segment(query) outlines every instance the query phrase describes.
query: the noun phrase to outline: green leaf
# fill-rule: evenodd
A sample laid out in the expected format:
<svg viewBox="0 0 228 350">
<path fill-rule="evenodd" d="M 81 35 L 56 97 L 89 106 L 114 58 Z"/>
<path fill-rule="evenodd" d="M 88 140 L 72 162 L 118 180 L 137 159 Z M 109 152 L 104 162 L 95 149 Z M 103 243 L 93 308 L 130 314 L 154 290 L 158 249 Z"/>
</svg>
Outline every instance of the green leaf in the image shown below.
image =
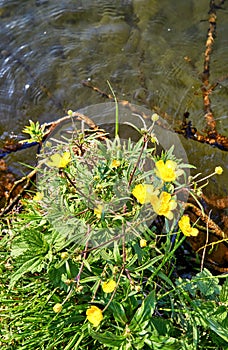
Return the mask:
<svg viewBox="0 0 228 350">
<path fill-rule="evenodd" d="M 135 254 L 130 261 L 126 264 L 126 268 L 128 269 L 138 260 L 138 256 Z"/>
<path fill-rule="evenodd" d="M 146 325 L 145 321 L 149 321 L 151 318 L 154 312 L 156 302 L 155 299 L 155 292 L 154 290 L 143 300 L 142 304 L 137 310 L 133 318 L 132 319 L 130 324 L 129 327 L 133 330 L 136 328 L 141 327 L 144 323 L 144 327 Z"/>
<path fill-rule="evenodd" d="M 151 267 L 152 266 L 158 261 L 162 259 L 163 259 L 163 255 L 159 255 L 153 258 L 154 259 L 149 260 L 145 263 L 142 265 L 141 265 L 133 270 L 134 272 L 138 272 L 138 271 L 140 272 Z"/>
<path fill-rule="evenodd" d="M 11 277 L 9 286 L 10 290 L 15 284 L 25 273 L 30 272 L 35 272 L 39 270 L 43 267 L 41 259 L 37 258 L 38 257 L 34 257 L 24 263 L 21 267 L 14 272 Z"/>
<path fill-rule="evenodd" d="M 202 271 L 196 275 L 194 280 L 196 283 L 198 288 L 203 295 L 209 297 L 207 296 L 215 297 L 220 294 L 221 287 L 219 284 L 219 279 L 211 274 L 211 272 L 205 268 Z"/>
<path fill-rule="evenodd" d="M 223 285 L 222 286 L 221 292 L 219 298 L 220 296 L 220 301 L 224 303 L 228 303 L 228 277 L 226 277 L 226 279 Z"/>
<path fill-rule="evenodd" d="M 93 339 L 98 340 L 101 344 L 114 347 L 120 347 L 123 342 L 126 338 L 126 336 L 121 336 L 108 332 L 108 331 L 101 334 L 102 333 L 95 332 L 91 330 L 89 332 Z"/>
<path fill-rule="evenodd" d="M 11 253 L 12 257 L 16 258 L 20 256 L 22 256 L 22 261 L 30 260 L 30 257 L 36 255 L 42 254 L 46 254 L 49 248 L 49 246 L 43 234 L 37 230 L 34 233 L 34 229 L 29 231 L 25 231 L 13 241 Z"/>
<path fill-rule="evenodd" d="M 159 271 L 158 274 L 158 276 L 162 279 L 169 285 L 173 288 L 175 287 L 173 283 L 170 278 L 165 275 L 167 274 L 165 274 L 161 271 Z"/>
<path fill-rule="evenodd" d="M 125 313 L 124 307 L 120 303 L 116 301 L 112 301 L 112 302 L 109 307 L 111 311 L 112 309 L 113 315 L 117 323 L 119 322 L 123 325 L 125 325 L 128 321 L 127 317 Z"/>
<path fill-rule="evenodd" d="M 153 345 L 152 349 L 157 350 L 175 350 L 182 349 L 181 345 L 180 345 L 178 340 L 176 338 L 170 337 L 164 336 L 166 337 L 160 336 L 153 336 L 149 338 L 151 341 Z"/>
<path fill-rule="evenodd" d="M 120 254 L 118 242 L 114 241 L 114 245 L 113 252 L 115 263 L 119 263 L 121 260 L 121 256 Z"/>
<path fill-rule="evenodd" d="M 48 271 L 48 275 L 50 279 L 50 280 L 55 287 L 59 287 L 65 290 L 69 289 L 68 288 L 68 287 L 64 281 L 64 276 L 66 280 L 67 279 L 69 278 L 67 274 L 66 266 L 65 262 L 64 264 L 58 267 L 51 265 L 51 266 Z M 70 260 L 68 261 L 69 267 L 67 268 L 69 268 L 71 276 L 74 277 L 78 274 L 78 268 L 76 264 L 75 264 Z"/>
<path fill-rule="evenodd" d="M 17 258 L 19 256 L 23 254 L 27 251 L 29 247 L 28 243 L 21 239 L 21 237 L 17 237 L 14 241 L 11 250 L 11 255 L 13 258 Z"/>
<path fill-rule="evenodd" d="M 228 332 L 227 328 L 225 328 L 220 324 L 218 322 L 214 321 L 211 319 L 207 317 L 205 317 L 206 320 L 211 330 L 212 330 L 219 336 L 228 343 Z"/>
<path fill-rule="evenodd" d="M 172 325 L 171 321 L 160 317 L 152 317 L 151 322 L 159 335 L 163 336 L 167 336 L 170 332 Z"/>
</svg>

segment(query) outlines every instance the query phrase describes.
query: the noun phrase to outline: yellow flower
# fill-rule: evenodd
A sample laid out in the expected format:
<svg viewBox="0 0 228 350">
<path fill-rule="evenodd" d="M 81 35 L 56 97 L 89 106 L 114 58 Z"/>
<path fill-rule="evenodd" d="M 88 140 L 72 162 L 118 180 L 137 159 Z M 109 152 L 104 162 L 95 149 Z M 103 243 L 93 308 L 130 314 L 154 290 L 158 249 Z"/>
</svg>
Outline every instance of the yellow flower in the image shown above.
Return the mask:
<svg viewBox="0 0 228 350">
<path fill-rule="evenodd" d="M 115 160 L 112 160 L 111 164 L 111 168 L 116 168 L 120 166 L 121 162 L 119 160 L 113 159 Z"/>
<path fill-rule="evenodd" d="M 217 166 L 216 168 L 215 166 L 215 173 L 219 175 L 221 175 L 223 172 L 223 168 L 221 166 Z"/>
<path fill-rule="evenodd" d="M 98 218 L 100 219 L 103 211 L 103 207 L 100 203 L 95 209 L 94 207 L 94 213 L 97 217 Z"/>
<path fill-rule="evenodd" d="M 102 288 L 105 293 L 112 293 L 116 287 L 116 282 L 112 279 L 108 281 L 107 281 L 102 284 Z"/>
<path fill-rule="evenodd" d="M 140 239 L 140 247 L 142 248 L 147 246 L 147 241 L 144 239 Z"/>
<path fill-rule="evenodd" d="M 171 194 L 167 192 L 162 192 L 159 197 L 154 197 L 151 203 L 156 214 L 160 215 L 164 215 L 166 217 L 170 220 L 173 219 L 173 215 L 172 210 L 174 210 L 177 206 L 177 205 L 176 201 L 171 199 Z"/>
<path fill-rule="evenodd" d="M 38 192 L 34 195 L 33 200 L 36 201 L 41 201 L 43 199 L 44 195 L 44 193 L 42 192 Z"/>
<path fill-rule="evenodd" d="M 92 306 L 88 309 L 87 309 L 86 313 L 88 321 L 94 325 L 96 327 L 98 326 L 103 319 L 103 315 L 101 309 L 100 309 L 96 306 Z"/>
<path fill-rule="evenodd" d="M 164 160 L 160 160 L 155 163 L 156 168 L 155 172 L 158 177 L 162 180 L 166 182 L 171 182 L 176 180 L 177 176 L 178 176 L 183 172 L 176 172 L 177 164 L 177 163 L 171 160 L 167 160 L 164 164 Z"/>
<path fill-rule="evenodd" d="M 153 197 L 157 195 L 158 191 L 155 191 L 153 185 L 145 184 L 137 184 L 132 191 L 133 196 L 137 199 L 140 204 L 143 204 L 150 203 Z"/>
<path fill-rule="evenodd" d="M 199 232 L 197 228 L 191 227 L 190 223 L 190 219 L 189 216 L 185 215 L 183 215 L 178 224 L 180 229 L 181 229 L 182 233 L 186 236 L 197 236 Z"/>
<path fill-rule="evenodd" d="M 58 303 L 56 303 L 53 307 L 53 311 L 56 313 L 58 313 L 62 311 L 62 304 Z"/>
<path fill-rule="evenodd" d="M 71 155 L 69 151 L 65 152 L 61 155 L 57 153 L 53 154 L 50 158 L 50 159 L 51 160 L 46 163 L 51 167 L 64 168 L 68 165 L 71 160 Z"/>
</svg>

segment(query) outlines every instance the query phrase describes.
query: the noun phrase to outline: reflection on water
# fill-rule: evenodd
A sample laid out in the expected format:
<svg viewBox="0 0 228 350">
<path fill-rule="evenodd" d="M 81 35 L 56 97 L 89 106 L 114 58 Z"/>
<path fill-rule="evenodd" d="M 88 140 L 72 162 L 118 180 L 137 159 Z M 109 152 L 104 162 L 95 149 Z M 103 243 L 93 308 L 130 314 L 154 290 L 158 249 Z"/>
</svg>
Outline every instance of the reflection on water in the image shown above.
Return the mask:
<svg viewBox="0 0 228 350">
<path fill-rule="evenodd" d="M 90 104 L 104 102 L 103 98 L 82 86 L 81 81 L 88 79 L 95 85 L 108 92 L 107 80 L 110 81 L 119 99 L 125 99 L 151 109 L 156 105 L 177 119 L 182 119 L 183 113 L 188 110 L 195 125 L 200 130 L 204 127 L 203 108 L 199 75 L 203 68 L 203 58 L 208 27 L 209 0 L 174 1 L 166 0 L 119 0 L 114 2 L 103 0 L 94 1 L 90 0 L 77 1 L 69 0 L 56 1 L 52 0 L 1 0 L 0 4 L 1 30 L 0 57 L 0 132 L 11 132 L 20 133 L 21 129 L 28 123 L 28 119 L 39 120 L 43 122 L 53 120 L 65 114 L 68 109 L 76 110 Z M 226 3 L 218 13 L 216 42 L 211 63 L 211 82 L 226 75 L 225 69 L 228 65 L 226 52 L 227 42 Z M 212 105 L 219 131 L 227 135 L 226 115 L 227 111 L 226 99 L 227 95 L 227 86 L 224 81 L 212 94 Z M 191 58 L 192 64 L 187 63 L 186 56 Z"/>
</svg>

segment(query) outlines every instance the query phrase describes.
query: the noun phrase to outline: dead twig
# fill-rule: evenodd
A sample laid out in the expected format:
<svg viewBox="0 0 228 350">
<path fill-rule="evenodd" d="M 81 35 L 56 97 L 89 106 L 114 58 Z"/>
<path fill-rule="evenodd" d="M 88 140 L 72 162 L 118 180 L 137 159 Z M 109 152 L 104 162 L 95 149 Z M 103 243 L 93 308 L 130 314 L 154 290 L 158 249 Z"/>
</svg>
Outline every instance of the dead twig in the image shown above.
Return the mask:
<svg viewBox="0 0 228 350">
<path fill-rule="evenodd" d="M 15 182 L 9 192 L 7 200 L 4 207 L 0 213 L 0 217 L 9 212 L 18 201 L 21 197 L 24 192 L 28 188 L 31 183 L 32 178 L 34 177 L 39 169 L 45 162 L 45 160 L 39 162 L 37 166 L 28 174 Z M 55 121 L 45 124 L 45 134 L 43 139 L 41 145 L 47 138 L 55 129 L 57 127 L 67 120 L 72 121 L 77 120 L 82 121 L 87 124 L 89 128 L 95 131 L 98 135 L 100 139 L 104 139 L 104 131 L 99 128 L 89 117 L 81 113 L 77 112 L 73 112 L 72 114 L 63 117 Z M 19 191 L 14 197 L 15 189 L 20 185 L 22 186 Z"/>
<path fill-rule="evenodd" d="M 190 132 L 187 132 L 186 128 L 180 122 L 180 128 L 172 128 L 158 120 L 157 124 L 164 129 L 166 129 L 176 133 L 181 134 L 195 141 L 202 143 L 206 143 L 221 150 L 228 151 L 228 137 L 218 134 L 217 133 L 216 138 L 212 138 L 211 135 L 206 135 L 202 134 L 196 130 L 193 131 L 194 128 L 191 128 Z M 140 114 L 144 118 L 149 120 L 151 117 L 142 112 L 138 110 L 136 106 L 131 104 L 128 100 L 119 100 L 118 103 L 123 106 L 129 109 L 134 113 Z M 87 87 L 98 93 L 103 97 L 107 98 L 113 102 L 114 102 L 113 96 L 103 91 L 97 87 L 92 85 L 91 82 L 86 81 L 82 81 L 82 84 Z M 169 123 L 173 120 L 171 116 L 164 112 L 157 106 L 153 106 L 154 111 L 160 115 L 164 119 Z"/>
<path fill-rule="evenodd" d="M 210 0 L 209 20 L 208 18 L 209 25 L 206 42 L 205 47 L 203 72 L 201 75 L 202 84 L 201 89 L 203 95 L 203 99 L 205 115 L 204 115 L 207 125 L 207 133 L 211 138 L 215 139 L 217 135 L 216 124 L 211 106 L 210 95 L 213 90 L 214 90 L 215 86 L 210 87 L 209 81 L 210 75 L 210 67 L 211 57 L 213 50 L 214 41 L 216 37 L 216 21 L 217 17 L 216 14 L 216 10 L 221 8 L 221 5 L 225 2 L 221 0 L 219 5 L 216 4 L 214 0 Z"/>
</svg>

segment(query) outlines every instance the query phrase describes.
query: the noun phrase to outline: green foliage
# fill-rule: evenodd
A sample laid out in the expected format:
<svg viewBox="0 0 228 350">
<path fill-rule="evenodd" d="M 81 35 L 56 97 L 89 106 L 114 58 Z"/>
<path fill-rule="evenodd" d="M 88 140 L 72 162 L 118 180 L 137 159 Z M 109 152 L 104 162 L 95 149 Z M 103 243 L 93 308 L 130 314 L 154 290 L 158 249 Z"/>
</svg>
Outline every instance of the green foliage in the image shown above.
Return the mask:
<svg viewBox="0 0 228 350">
<path fill-rule="evenodd" d="M 2 220 L 2 237 L 0 244 L 2 278 L 0 283 L 1 311 L 1 347 L 9 349 L 65 349 L 101 349 L 144 349 L 206 349 L 225 348 L 228 341 L 227 332 L 228 279 L 225 275 L 217 277 L 205 268 L 190 279 L 177 277 L 174 273 L 175 254 L 185 238 L 177 228 L 177 222 L 166 217 L 159 218 L 163 224 L 159 227 L 152 223 L 156 215 L 152 202 L 159 193 L 167 191 L 177 203 L 177 211 L 182 212 L 182 208 L 176 197 L 176 190 L 189 188 L 191 184 L 181 181 L 178 174 L 173 182 L 163 181 L 152 166 L 148 171 L 148 164 L 155 164 L 159 159 L 174 161 L 177 172 L 185 166 L 175 158 L 172 149 L 163 152 L 160 158 L 155 154 L 155 149 L 147 146 L 152 134 L 152 129 L 142 132 L 142 137 L 135 145 L 130 141 L 123 145 L 117 136 L 114 140 L 98 141 L 97 135 L 89 136 L 78 134 L 79 139 L 73 140 L 70 144 L 58 145 L 40 156 L 47 160 L 39 176 L 39 194 L 22 200 L 23 208 L 20 213 L 12 214 Z M 145 197 L 142 203 L 131 193 L 135 186 L 153 183 L 154 189 L 150 201 Z M 102 315 L 98 325 L 94 327 L 94 319 L 90 320 L 88 314 L 95 306 Z M 113 286 L 109 291 L 103 289 L 103 284 L 111 281 Z M 38 125 L 30 125 L 38 132 Z M 67 161 L 61 162 L 62 153 Z M 223 285 L 219 284 L 222 278 L 226 280 Z M 58 153 L 57 162 L 52 161 Z M 56 313 L 56 305 L 60 307 Z"/>
<path fill-rule="evenodd" d="M 40 126 L 39 122 L 37 121 L 36 123 L 30 120 L 29 121 L 30 125 L 25 127 L 22 131 L 24 133 L 29 134 L 30 138 L 30 139 L 23 140 L 22 142 L 27 142 L 29 143 L 34 142 L 38 142 L 38 143 L 42 142 L 43 138 L 45 134 L 45 125 Z"/>
</svg>

